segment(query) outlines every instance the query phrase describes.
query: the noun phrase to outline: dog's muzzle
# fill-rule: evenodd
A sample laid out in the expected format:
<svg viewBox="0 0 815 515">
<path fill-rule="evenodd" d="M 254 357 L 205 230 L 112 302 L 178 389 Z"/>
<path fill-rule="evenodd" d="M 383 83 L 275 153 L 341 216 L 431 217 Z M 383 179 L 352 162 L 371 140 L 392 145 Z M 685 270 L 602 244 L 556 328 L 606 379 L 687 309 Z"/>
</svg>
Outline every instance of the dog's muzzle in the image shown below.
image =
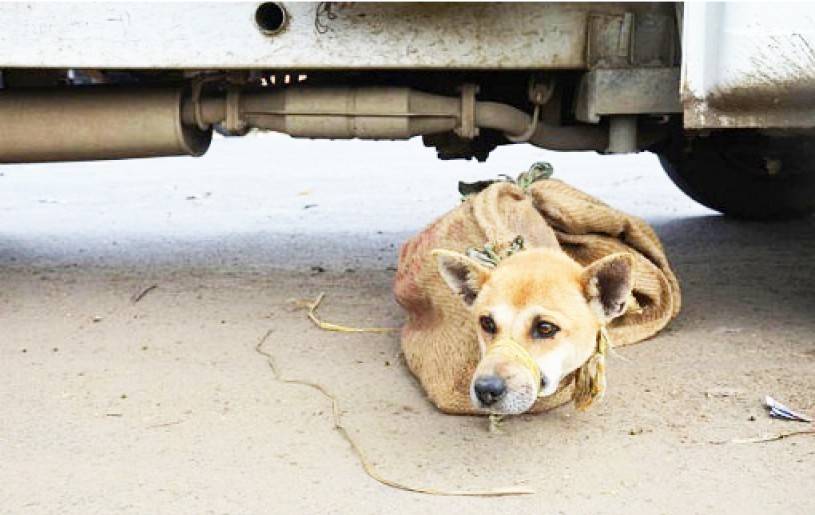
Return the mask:
<svg viewBox="0 0 815 515">
<path fill-rule="evenodd" d="M 509 339 L 503 339 L 494 342 L 488 346 L 486 353 L 486 359 L 499 355 L 508 357 L 519 364 L 530 374 L 535 390 L 535 397 L 539 397 L 542 386 L 542 381 L 541 370 L 529 352 L 524 346 L 513 340 Z M 478 380 L 475 382 L 477 387 Z M 476 389 L 476 395 L 479 390 Z"/>
</svg>

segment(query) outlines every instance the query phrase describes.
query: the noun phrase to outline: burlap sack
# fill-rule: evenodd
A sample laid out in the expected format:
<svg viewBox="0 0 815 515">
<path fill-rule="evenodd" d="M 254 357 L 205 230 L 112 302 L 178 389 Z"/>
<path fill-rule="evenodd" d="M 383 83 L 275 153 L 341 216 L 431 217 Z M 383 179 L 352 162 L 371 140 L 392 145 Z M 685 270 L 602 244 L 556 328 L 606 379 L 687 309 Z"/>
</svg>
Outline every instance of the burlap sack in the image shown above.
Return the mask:
<svg viewBox="0 0 815 515">
<path fill-rule="evenodd" d="M 459 414 L 478 413 L 471 406 L 469 395 L 470 382 L 480 356 L 475 327 L 463 302 L 451 291 L 438 272 L 436 259 L 429 254 L 434 248 L 463 252 L 492 242 L 499 254 L 520 234 L 528 247 L 558 245 L 583 266 L 612 253 L 627 252 L 635 257 L 634 295 L 641 309 L 618 318 L 608 327 L 615 348 L 635 343 L 655 335 L 679 312 L 681 299 L 679 285 L 655 233 L 644 221 L 622 213 L 558 180 L 546 179 L 533 184 L 525 191 L 510 182 L 499 182 L 472 196 L 404 244 L 400 255 L 394 289 L 396 299 L 409 315 L 401 333 L 402 348 L 409 368 L 421 383 L 432 402 L 444 412 Z M 573 380 L 572 376 L 565 378 L 557 394 L 538 400 L 530 412 L 541 412 L 563 404 L 572 398 Z"/>
</svg>

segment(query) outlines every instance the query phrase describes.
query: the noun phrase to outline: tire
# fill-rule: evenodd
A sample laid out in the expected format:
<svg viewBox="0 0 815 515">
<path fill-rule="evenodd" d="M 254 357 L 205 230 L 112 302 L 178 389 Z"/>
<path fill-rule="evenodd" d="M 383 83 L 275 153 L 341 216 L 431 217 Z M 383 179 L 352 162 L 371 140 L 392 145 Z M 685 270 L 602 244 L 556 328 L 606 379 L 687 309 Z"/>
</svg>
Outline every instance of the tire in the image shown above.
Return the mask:
<svg viewBox="0 0 815 515">
<path fill-rule="evenodd" d="M 699 203 L 733 218 L 752 220 L 780 220 L 802 218 L 815 212 L 815 135 L 772 137 L 752 131 L 739 131 L 733 130 L 687 139 L 683 136 L 660 148 L 653 149 L 671 180 L 686 194 Z"/>
</svg>

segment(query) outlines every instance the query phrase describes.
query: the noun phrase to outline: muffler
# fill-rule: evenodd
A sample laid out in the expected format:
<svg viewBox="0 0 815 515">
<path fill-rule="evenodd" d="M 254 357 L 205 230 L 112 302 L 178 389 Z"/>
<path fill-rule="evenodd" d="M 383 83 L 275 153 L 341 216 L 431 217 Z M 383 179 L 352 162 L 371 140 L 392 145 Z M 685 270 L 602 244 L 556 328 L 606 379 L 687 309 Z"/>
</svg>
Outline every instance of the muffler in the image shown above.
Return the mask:
<svg viewBox="0 0 815 515">
<path fill-rule="evenodd" d="M 211 129 L 202 130 L 195 125 L 182 123 L 181 112 L 184 89 L 179 86 L 168 88 L 145 88 L 89 86 L 59 89 L 0 90 L 0 162 L 8 163 L 91 160 L 182 155 L 200 156 L 208 149 L 212 135 Z"/>
</svg>

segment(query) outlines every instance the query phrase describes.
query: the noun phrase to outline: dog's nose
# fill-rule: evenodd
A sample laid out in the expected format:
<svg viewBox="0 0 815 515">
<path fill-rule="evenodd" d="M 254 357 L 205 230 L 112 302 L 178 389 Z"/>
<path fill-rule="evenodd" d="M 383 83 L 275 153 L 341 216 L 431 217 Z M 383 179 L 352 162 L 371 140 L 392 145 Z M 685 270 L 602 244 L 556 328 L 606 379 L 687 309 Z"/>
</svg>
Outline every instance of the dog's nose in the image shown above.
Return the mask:
<svg viewBox="0 0 815 515">
<path fill-rule="evenodd" d="M 476 379 L 474 383 L 474 389 L 476 397 L 486 406 L 492 405 L 503 396 L 506 391 L 506 383 L 501 377 L 495 376 L 481 376 Z"/>
</svg>

